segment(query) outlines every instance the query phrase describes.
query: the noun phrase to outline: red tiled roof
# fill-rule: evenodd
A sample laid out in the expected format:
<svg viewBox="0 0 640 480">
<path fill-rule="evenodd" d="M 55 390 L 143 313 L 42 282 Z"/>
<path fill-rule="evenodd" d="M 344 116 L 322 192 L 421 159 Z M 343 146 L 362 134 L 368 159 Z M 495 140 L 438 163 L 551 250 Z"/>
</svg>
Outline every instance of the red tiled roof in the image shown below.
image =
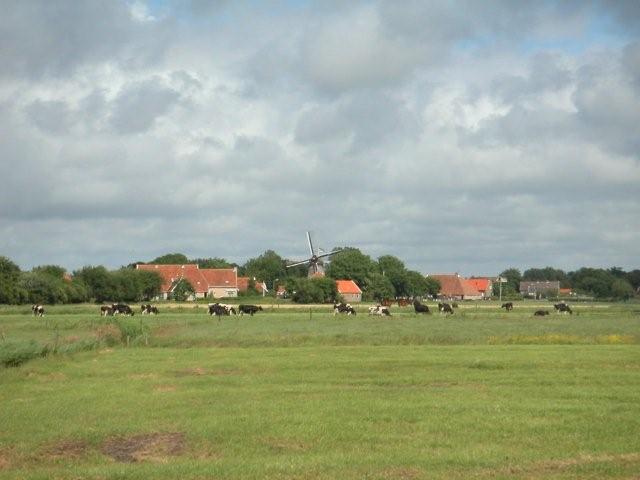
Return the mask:
<svg viewBox="0 0 640 480">
<path fill-rule="evenodd" d="M 480 293 L 470 282 L 456 274 L 446 274 L 440 275 L 431 275 L 430 277 L 434 278 L 440 282 L 441 287 L 440 294 L 446 296 L 462 296 L 466 297 L 473 296 L 480 296 Z"/>
<path fill-rule="evenodd" d="M 238 288 L 240 292 L 244 292 L 248 290 L 249 286 L 250 277 L 238 277 Z M 266 286 L 263 282 L 254 280 L 254 288 L 257 292 L 262 293 L 263 291 L 263 284 L 266 289 Z"/>
<path fill-rule="evenodd" d="M 236 279 L 236 271 L 233 269 L 201 269 L 200 271 L 207 283 L 209 287 L 231 287 L 235 288 L 237 286 Z"/>
<path fill-rule="evenodd" d="M 338 293 L 343 294 L 361 294 L 362 292 L 361 290 L 353 280 L 336 280 L 336 284 Z"/>
<path fill-rule="evenodd" d="M 474 288 L 480 292 L 486 292 L 489 290 L 490 284 L 490 279 L 486 278 L 470 278 L 472 279 L 467 279 L 467 280 Z"/>
<path fill-rule="evenodd" d="M 170 292 L 172 287 L 175 282 L 182 278 L 186 279 L 192 286 L 196 293 L 203 293 L 208 291 L 208 285 L 206 280 L 202 275 L 197 264 L 187 264 L 183 265 L 177 264 L 164 265 L 152 264 L 137 264 L 136 269 L 158 272 L 163 279 L 161 290 L 164 294 Z"/>
</svg>

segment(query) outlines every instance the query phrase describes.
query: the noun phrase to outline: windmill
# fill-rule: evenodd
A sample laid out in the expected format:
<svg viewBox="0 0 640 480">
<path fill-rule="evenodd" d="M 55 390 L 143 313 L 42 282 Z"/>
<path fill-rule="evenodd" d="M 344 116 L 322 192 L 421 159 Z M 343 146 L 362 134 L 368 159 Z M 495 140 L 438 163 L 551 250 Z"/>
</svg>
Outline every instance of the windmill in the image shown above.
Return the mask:
<svg viewBox="0 0 640 480">
<path fill-rule="evenodd" d="M 333 252 L 321 254 L 321 250 L 319 248 L 316 253 L 313 248 L 310 232 L 306 231 L 307 236 L 308 244 L 311 257 L 305 260 L 286 265 L 286 268 L 288 268 L 300 265 L 308 264 L 308 276 L 310 277 L 318 275 L 324 275 L 324 269 L 322 263 L 319 262 L 319 259 L 330 256 L 337 252 Z"/>
</svg>

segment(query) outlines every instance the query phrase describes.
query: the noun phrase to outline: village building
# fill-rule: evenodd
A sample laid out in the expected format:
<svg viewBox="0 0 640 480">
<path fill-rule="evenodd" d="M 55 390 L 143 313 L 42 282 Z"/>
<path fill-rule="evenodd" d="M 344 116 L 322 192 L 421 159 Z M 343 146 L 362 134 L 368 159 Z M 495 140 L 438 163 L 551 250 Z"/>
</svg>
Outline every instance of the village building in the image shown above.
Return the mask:
<svg viewBox="0 0 640 480">
<path fill-rule="evenodd" d="M 159 274 L 163 280 L 159 297 L 161 299 L 168 299 L 175 288 L 182 279 L 186 280 L 193 288 L 195 292 L 189 299 L 190 300 L 201 298 L 215 298 L 238 297 L 237 268 L 225 269 L 200 269 L 197 264 L 172 264 L 168 265 L 154 264 L 137 264 L 135 269 L 155 272 Z"/>
<path fill-rule="evenodd" d="M 560 281 L 522 281 L 519 285 L 519 293 L 525 297 L 537 298 L 550 297 L 558 297 L 560 290 Z"/>
<path fill-rule="evenodd" d="M 362 301 L 362 290 L 358 286 L 353 280 L 336 280 L 336 285 L 338 293 L 343 298 L 344 302 L 349 303 L 358 303 Z"/>
<path fill-rule="evenodd" d="M 429 275 L 430 278 L 433 278 L 439 281 L 440 285 L 439 297 L 444 299 L 453 300 L 479 300 L 483 298 L 483 296 L 470 281 L 462 277 L 456 273 L 457 274 L 439 274 Z"/>
<path fill-rule="evenodd" d="M 258 293 L 264 296 L 268 293 L 268 289 L 265 282 L 256 280 L 254 276 L 253 281 L 253 289 Z M 238 277 L 238 288 L 239 292 L 247 292 L 251 283 L 250 277 Z"/>
<path fill-rule="evenodd" d="M 490 277 L 472 277 L 466 280 L 481 294 L 483 299 L 491 299 L 493 292 L 493 283 Z"/>
</svg>

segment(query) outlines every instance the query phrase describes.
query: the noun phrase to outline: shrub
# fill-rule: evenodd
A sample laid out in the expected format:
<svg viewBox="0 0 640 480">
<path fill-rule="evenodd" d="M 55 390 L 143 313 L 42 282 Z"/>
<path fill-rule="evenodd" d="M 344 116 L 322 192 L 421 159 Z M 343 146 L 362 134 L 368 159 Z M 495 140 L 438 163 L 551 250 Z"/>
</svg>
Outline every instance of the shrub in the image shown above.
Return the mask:
<svg viewBox="0 0 640 480">
<path fill-rule="evenodd" d="M 11 343 L 4 343 L 0 344 L 0 363 L 5 367 L 17 367 L 34 358 L 43 357 L 47 356 L 50 351 L 50 347 L 47 345 L 42 345 L 32 340 L 31 342 Z"/>
</svg>

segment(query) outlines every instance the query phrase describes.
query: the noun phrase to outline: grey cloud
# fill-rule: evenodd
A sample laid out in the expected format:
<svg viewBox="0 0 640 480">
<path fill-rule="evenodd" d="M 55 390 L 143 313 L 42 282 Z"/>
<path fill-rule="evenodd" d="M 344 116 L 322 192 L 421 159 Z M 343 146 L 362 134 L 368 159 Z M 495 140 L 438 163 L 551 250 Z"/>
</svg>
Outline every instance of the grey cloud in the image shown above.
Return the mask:
<svg viewBox="0 0 640 480">
<path fill-rule="evenodd" d="M 3 13 L 0 17 L 0 77 L 14 77 L 39 78 L 46 75 L 58 77 L 68 75 L 83 65 L 92 65 L 117 59 L 130 67 L 138 67 L 159 59 L 163 53 L 165 36 L 165 25 L 161 22 L 154 24 L 141 24 L 133 19 L 126 2 L 114 2 L 61 0 L 53 2 L 45 0 L 24 2 L 17 0 L 11 0 L 3 5 Z"/>
<path fill-rule="evenodd" d="M 149 129 L 157 118 L 165 114 L 180 98 L 180 94 L 171 88 L 164 86 L 157 78 L 127 85 L 120 91 L 114 102 L 113 110 L 110 121 L 111 125 L 120 134 L 130 134 L 143 132 Z"/>
<path fill-rule="evenodd" d="M 48 101 L 36 100 L 28 106 L 27 113 L 34 125 L 46 132 L 52 134 L 66 134 L 73 125 L 73 121 L 70 109 L 67 103 L 63 101 Z"/>
</svg>

